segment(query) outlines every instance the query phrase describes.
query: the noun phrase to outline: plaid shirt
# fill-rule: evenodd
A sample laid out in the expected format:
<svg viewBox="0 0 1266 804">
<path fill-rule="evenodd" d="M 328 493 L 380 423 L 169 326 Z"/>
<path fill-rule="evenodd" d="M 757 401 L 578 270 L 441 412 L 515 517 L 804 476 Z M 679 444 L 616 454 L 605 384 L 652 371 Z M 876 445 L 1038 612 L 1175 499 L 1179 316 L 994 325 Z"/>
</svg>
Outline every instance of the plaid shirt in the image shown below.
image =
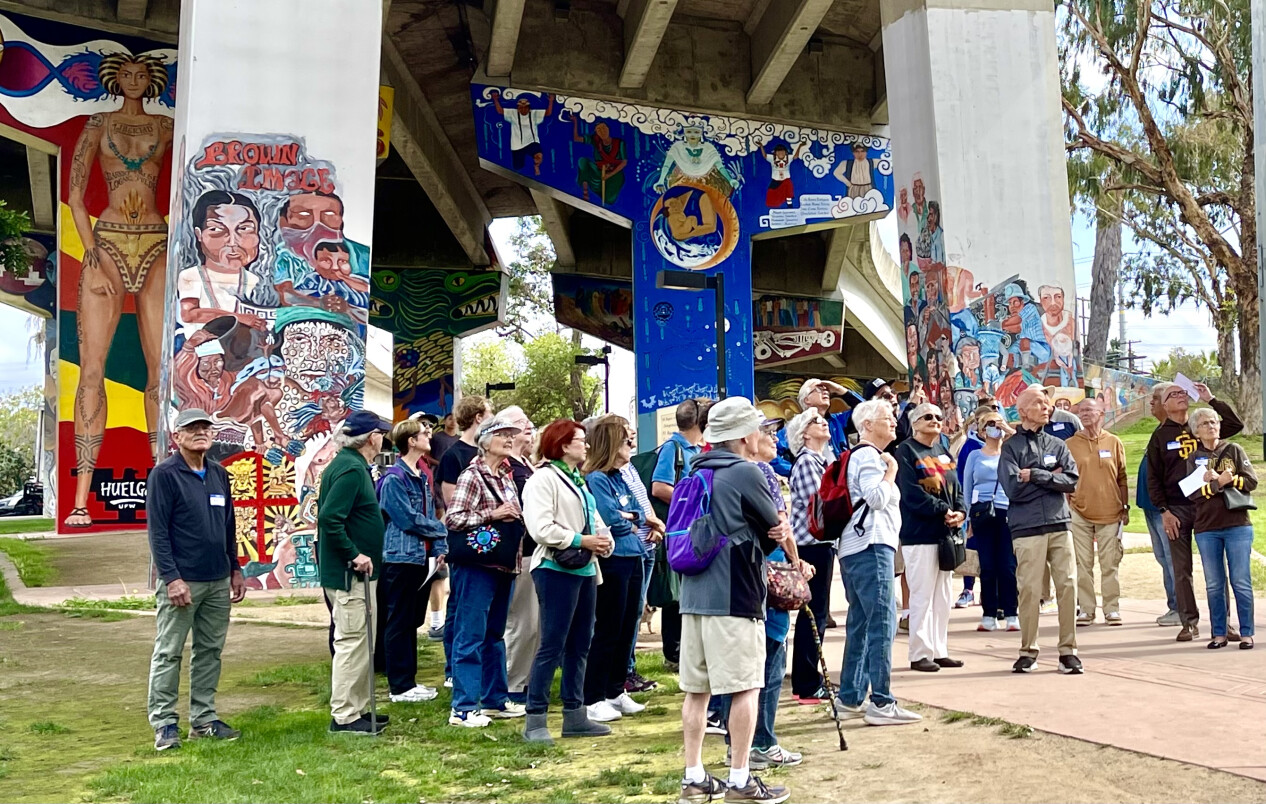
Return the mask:
<svg viewBox="0 0 1266 804">
<path fill-rule="evenodd" d="M 488 465 L 483 456 L 476 456 L 458 478 L 452 499 L 444 518 L 444 524 L 451 530 L 460 532 L 470 530 L 491 520 L 491 513 L 503 502 L 512 502 L 520 504 L 512 478 L 509 462 L 504 462 L 496 473 Z M 490 487 L 497 490 L 500 502 L 491 494 Z"/>
<path fill-rule="evenodd" d="M 790 486 L 792 503 L 791 507 L 790 524 L 798 546 L 805 546 L 818 543 L 809 530 L 808 516 L 810 500 L 818 495 L 826 466 L 826 457 L 804 447 L 793 466 L 790 478 Z"/>
</svg>

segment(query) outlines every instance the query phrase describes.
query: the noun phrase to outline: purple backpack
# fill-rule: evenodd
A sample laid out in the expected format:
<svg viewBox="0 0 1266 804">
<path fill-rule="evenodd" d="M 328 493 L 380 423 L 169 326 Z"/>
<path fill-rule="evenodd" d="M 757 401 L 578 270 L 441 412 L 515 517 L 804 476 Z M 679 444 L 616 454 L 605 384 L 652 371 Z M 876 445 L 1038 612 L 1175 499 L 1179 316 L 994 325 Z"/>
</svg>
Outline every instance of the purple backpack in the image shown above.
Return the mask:
<svg viewBox="0 0 1266 804">
<path fill-rule="evenodd" d="M 674 488 L 666 525 L 666 555 L 670 569 L 687 576 L 697 575 L 705 571 L 728 542 L 728 537 L 716 531 L 710 513 L 713 470 L 700 469 L 681 479 Z"/>
</svg>

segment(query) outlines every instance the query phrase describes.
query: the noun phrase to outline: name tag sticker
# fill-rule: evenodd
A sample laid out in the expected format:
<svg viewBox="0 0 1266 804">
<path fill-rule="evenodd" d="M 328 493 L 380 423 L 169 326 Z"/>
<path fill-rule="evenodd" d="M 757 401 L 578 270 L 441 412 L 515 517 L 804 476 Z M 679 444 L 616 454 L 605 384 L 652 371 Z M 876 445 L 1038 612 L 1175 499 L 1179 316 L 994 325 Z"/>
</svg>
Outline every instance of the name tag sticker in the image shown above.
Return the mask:
<svg viewBox="0 0 1266 804">
<path fill-rule="evenodd" d="M 1099 457 L 1107 459 L 1112 457 L 1112 452 L 1109 450 L 1099 450 Z"/>
<path fill-rule="evenodd" d="M 1195 459 L 1195 464 L 1198 466 L 1207 466 L 1210 460 L 1206 457 L 1199 457 Z"/>
<path fill-rule="evenodd" d="M 620 506 L 624 506 L 628 505 L 629 501 L 628 495 L 621 495 L 619 498 Z"/>
<path fill-rule="evenodd" d="M 224 495 L 220 494 L 211 494 L 209 497 L 209 501 L 212 506 L 220 507 L 224 507 L 226 503 L 226 499 Z"/>
<path fill-rule="evenodd" d="M 948 455 L 939 455 L 938 458 L 940 462 L 946 464 L 950 463 L 951 459 Z"/>
<path fill-rule="evenodd" d="M 1056 456 L 1049 454 L 1043 456 L 1043 464 L 1046 466 L 1052 466 L 1056 464 Z"/>
<path fill-rule="evenodd" d="M 1065 432 L 1069 425 L 1066 423 L 1061 422 L 1055 424 L 1054 429 L 1060 432 Z"/>
<path fill-rule="evenodd" d="M 1180 443 L 1177 441 L 1171 441 L 1166 443 L 1166 450 L 1176 450 L 1180 448 Z"/>
</svg>

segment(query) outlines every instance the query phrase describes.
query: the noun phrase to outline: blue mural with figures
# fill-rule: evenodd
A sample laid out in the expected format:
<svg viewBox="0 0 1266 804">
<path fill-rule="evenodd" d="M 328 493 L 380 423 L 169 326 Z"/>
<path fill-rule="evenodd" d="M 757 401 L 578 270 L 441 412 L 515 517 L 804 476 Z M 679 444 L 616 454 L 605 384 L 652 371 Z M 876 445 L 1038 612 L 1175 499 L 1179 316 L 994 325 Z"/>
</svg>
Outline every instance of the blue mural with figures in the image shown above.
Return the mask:
<svg viewBox="0 0 1266 804">
<path fill-rule="evenodd" d="M 728 393 L 753 397 L 754 383 L 751 265 L 751 238 L 888 212 L 893 203 L 892 163 L 887 138 L 592 99 L 474 84 L 471 93 L 481 165 L 492 171 L 566 199 L 567 203 L 631 228 L 633 263 L 633 324 L 639 412 L 645 415 L 689 397 L 717 395 L 714 294 L 657 288 L 657 275 L 664 270 L 724 272 Z"/>
</svg>

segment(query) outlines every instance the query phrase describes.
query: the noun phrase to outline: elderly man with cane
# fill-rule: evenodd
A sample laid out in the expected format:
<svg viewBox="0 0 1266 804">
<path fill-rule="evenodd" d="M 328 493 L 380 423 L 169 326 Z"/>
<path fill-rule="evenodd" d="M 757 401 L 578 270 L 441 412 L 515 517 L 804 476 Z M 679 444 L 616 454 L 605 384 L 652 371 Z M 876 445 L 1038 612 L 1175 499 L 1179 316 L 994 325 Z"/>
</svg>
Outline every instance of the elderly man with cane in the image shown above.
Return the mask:
<svg viewBox="0 0 1266 804">
<path fill-rule="evenodd" d="M 392 425 L 369 411 L 356 411 L 347 418 L 337 436 L 342 447 L 323 472 L 318 508 L 318 560 L 322 587 L 331 605 L 335 630 L 331 685 L 331 733 L 379 734 L 387 718 L 365 713 L 373 704 L 373 666 L 372 637 L 374 630 L 372 604 L 383 551 L 385 525 L 370 470 L 370 462 L 381 450 L 384 435 Z"/>
</svg>

